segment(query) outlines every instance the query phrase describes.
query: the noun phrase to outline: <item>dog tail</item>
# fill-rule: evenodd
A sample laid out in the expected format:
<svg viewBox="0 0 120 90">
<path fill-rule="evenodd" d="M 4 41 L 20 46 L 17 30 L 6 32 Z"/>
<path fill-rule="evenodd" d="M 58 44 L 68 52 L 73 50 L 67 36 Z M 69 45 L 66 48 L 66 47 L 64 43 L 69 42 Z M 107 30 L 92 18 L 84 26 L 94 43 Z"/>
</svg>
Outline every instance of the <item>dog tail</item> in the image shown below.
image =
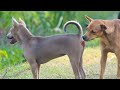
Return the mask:
<svg viewBox="0 0 120 90">
<path fill-rule="evenodd" d="M 83 33 L 81 25 L 76 21 L 69 21 L 65 23 L 63 29 L 66 33 L 66 29 L 69 24 L 73 24 L 76 25 L 79 31 L 78 35 L 81 37 Z"/>
<path fill-rule="evenodd" d="M 118 14 L 118 19 L 120 19 L 120 11 Z"/>
</svg>

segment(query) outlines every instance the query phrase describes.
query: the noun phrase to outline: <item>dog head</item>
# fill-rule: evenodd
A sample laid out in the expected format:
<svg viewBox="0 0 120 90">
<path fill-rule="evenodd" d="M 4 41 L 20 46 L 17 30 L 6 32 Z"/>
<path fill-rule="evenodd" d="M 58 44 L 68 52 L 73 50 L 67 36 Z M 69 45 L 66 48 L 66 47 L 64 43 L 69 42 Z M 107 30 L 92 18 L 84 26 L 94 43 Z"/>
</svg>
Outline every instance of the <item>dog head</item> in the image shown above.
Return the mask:
<svg viewBox="0 0 120 90">
<path fill-rule="evenodd" d="M 87 16 L 84 17 L 89 21 L 89 23 L 86 28 L 87 30 L 84 36 L 82 36 L 85 41 L 93 40 L 94 39 L 99 37 L 103 37 L 101 36 L 105 33 L 104 32 L 107 34 L 108 34 L 112 33 L 114 29 L 110 27 L 112 27 L 112 24 L 110 23 L 106 25 L 107 24 L 103 24 L 105 23 L 101 20 L 94 20 L 91 18 Z"/>
<path fill-rule="evenodd" d="M 9 33 L 7 35 L 8 40 L 9 38 L 10 44 L 13 44 L 17 42 L 18 36 L 17 34 L 20 26 L 26 26 L 23 20 L 22 21 L 20 17 L 19 20 L 19 22 L 16 22 L 18 21 L 14 18 L 12 18 L 12 27 L 10 29 Z"/>
</svg>

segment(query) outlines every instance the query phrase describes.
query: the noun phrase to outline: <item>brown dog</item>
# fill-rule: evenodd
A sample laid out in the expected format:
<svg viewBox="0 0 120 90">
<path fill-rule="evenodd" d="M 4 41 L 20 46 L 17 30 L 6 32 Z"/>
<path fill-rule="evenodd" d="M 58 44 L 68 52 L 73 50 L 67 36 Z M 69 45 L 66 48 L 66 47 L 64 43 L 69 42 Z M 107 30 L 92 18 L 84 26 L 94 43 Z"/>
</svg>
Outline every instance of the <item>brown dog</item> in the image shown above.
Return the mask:
<svg viewBox="0 0 120 90">
<path fill-rule="evenodd" d="M 33 76 L 34 80 L 35 79 L 39 78 L 39 71 L 40 65 L 45 63 L 53 59 L 64 55 L 68 55 L 69 58 L 71 63 L 74 74 L 76 79 L 80 79 L 80 78 L 84 79 L 85 77 L 85 75 L 82 64 L 82 56 L 84 49 L 84 44 L 83 46 L 84 41 L 83 41 L 81 36 L 82 34 L 82 28 L 79 23 L 78 23 L 74 21 L 70 21 L 65 24 L 64 29 L 66 29 L 67 25 L 70 24 L 74 24 L 78 27 L 79 31 L 79 34 L 75 34 L 59 35 L 45 37 L 39 36 L 33 36 L 27 28 L 25 23 L 24 21 L 20 19 L 18 23 L 13 17 L 12 19 L 13 23 L 13 27 L 11 28 L 9 34 L 8 32 L 7 38 L 10 39 L 10 43 L 13 44 L 18 41 L 21 45 L 24 51 L 24 55 L 27 61 L 29 62 Z M 82 41 L 82 45 L 81 43 Z"/>
<path fill-rule="evenodd" d="M 119 19 L 109 20 L 94 20 L 91 18 L 87 16 L 86 15 L 86 19 L 90 22 L 89 23 L 87 27 L 87 31 L 83 37 L 84 40 L 87 41 L 97 38 L 100 38 L 101 46 L 101 60 L 100 64 L 101 62 L 100 78 L 103 79 L 103 75 L 105 71 L 105 69 L 107 57 L 108 52 L 116 53 L 114 54 L 116 55 L 118 60 L 117 73 L 117 77 L 119 80 L 120 76 L 120 21 Z"/>
</svg>

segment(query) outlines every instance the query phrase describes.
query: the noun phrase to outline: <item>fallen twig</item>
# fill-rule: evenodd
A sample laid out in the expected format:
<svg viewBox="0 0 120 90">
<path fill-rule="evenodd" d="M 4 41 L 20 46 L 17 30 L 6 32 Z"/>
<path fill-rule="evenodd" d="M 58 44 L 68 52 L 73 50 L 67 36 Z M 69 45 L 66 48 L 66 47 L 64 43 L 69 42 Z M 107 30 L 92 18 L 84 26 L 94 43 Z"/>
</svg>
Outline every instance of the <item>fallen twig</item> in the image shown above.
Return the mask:
<svg viewBox="0 0 120 90">
<path fill-rule="evenodd" d="M 6 69 L 4 74 L 1 79 L 5 79 L 3 78 L 5 77 L 7 73 L 7 69 Z"/>
<path fill-rule="evenodd" d="M 25 70 L 20 71 L 14 75 L 7 76 L 8 78 L 13 77 L 15 77 L 24 72 L 27 70 L 30 70 L 30 68 L 26 68 Z"/>
</svg>

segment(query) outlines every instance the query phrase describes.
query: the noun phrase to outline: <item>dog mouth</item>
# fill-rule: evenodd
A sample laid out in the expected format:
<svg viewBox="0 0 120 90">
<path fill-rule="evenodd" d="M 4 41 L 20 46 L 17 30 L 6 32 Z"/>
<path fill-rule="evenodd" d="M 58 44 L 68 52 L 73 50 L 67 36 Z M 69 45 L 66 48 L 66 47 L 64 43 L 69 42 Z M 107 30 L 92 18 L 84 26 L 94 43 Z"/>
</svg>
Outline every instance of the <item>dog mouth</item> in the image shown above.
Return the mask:
<svg viewBox="0 0 120 90">
<path fill-rule="evenodd" d="M 95 39 L 94 38 L 92 39 L 87 39 L 89 38 L 85 39 L 82 40 L 86 41 L 90 41 Z"/>
<path fill-rule="evenodd" d="M 13 44 L 17 42 L 17 40 L 13 37 L 9 38 L 8 39 L 10 44 Z"/>
<path fill-rule="evenodd" d="M 95 38 L 91 39 L 88 41 L 93 40 L 95 40 L 93 39 Z"/>
<path fill-rule="evenodd" d="M 84 41 L 90 41 L 95 39 L 88 39 Z"/>
<path fill-rule="evenodd" d="M 85 41 L 89 41 L 91 40 L 86 37 L 86 36 L 82 36 L 83 40 Z"/>
</svg>

